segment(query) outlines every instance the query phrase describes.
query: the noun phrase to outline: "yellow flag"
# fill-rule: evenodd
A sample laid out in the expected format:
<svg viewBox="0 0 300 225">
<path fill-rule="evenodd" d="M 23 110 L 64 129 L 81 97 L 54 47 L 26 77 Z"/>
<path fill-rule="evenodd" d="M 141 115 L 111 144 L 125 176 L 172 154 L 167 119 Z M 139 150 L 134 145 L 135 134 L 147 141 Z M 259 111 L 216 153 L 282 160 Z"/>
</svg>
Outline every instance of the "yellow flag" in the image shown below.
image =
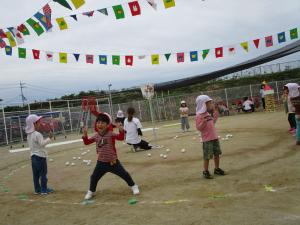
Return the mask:
<svg viewBox="0 0 300 225">
<path fill-rule="evenodd" d="M 11 47 L 15 47 L 16 46 L 16 42 L 14 38 L 10 32 L 7 32 L 5 33 L 8 39 L 9 43 Z"/>
<path fill-rule="evenodd" d="M 57 18 L 56 20 L 58 25 L 61 31 L 62 30 L 68 29 L 68 26 L 64 18 Z"/>
<path fill-rule="evenodd" d="M 166 8 L 175 7 L 175 0 L 164 0 L 165 9 Z"/>
<path fill-rule="evenodd" d="M 59 53 L 59 62 L 62 63 L 67 63 L 67 53 Z"/>
<path fill-rule="evenodd" d="M 159 55 L 155 54 L 157 55 L 152 55 L 152 64 L 155 65 L 159 64 Z"/>
<path fill-rule="evenodd" d="M 250 51 L 249 50 L 249 47 L 248 42 L 245 42 L 241 43 L 241 45 L 246 52 Z"/>
<path fill-rule="evenodd" d="M 81 6 L 85 4 L 85 0 L 71 0 L 76 9 L 80 8 Z"/>
</svg>

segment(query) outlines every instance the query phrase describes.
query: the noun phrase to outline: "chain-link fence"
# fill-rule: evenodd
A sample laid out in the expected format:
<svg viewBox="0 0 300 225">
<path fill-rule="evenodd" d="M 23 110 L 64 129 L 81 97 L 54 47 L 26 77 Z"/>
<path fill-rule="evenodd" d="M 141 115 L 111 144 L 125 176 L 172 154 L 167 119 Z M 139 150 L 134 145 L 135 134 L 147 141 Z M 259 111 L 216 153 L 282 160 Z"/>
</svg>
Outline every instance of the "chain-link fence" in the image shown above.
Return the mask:
<svg viewBox="0 0 300 225">
<path fill-rule="evenodd" d="M 81 124 L 83 113 L 82 108 L 82 104 L 81 100 L 63 100 L 53 102 L 41 103 L 40 109 L 31 110 L 29 103 L 26 111 L 21 111 L 7 112 L 3 109 L 0 118 L 0 145 L 10 144 L 11 143 L 24 141 L 27 137 L 24 131 L 25 123 L 25 118 L 31 113 L 35 113 L 41 115 L 45 118 L 45 122 L 42 126 L 45 133 L 51 131 L 55 134 L 64 134 L 74 132 L 80 133 L 81 128 Z M 242 86 L 238 87 L 215 90 L 175 96 L 170 96 L 165 93 L 156 93 L 152 101 L 154 113 L 154 119 L 157 121 L 174 120 L 180 117 L 179 113 L 180 101 L 185 100 L 190 110 L 190 115 L 195 115 L 195 100 L 198 95 L 205 94 L 213 98 L 216 103 L 220 103 L 227 106 L 231 114 L 235 114 L 237 101 L 241 101 L 245 96 L 252 98 L 256 104 L 257 110 L 262 110 L 260 99 L 260 88 L 261 84 Z M 128 107 L 135 107 L 137 116 L 143 121 L 150 121 L 151 119 L 149 102 L 147 100 L 139 101 L 133 101 L 120 104 L 114 104 L 111 111 L 109 101 L 103 103 L 103 99 L 97 99 L 97 104 L 101 111 L 110 112 L 112 111 L 114 116 L 120 110 L 126 111 Z M 268 83 L 275 91 L 276 106 L 281 107 L 281 99 L 284 85 L 289 82 L 300 82 L 300 78 L 287 81 L 277 81 Z M 94 117 L 90 115 L 87 119 L 89 127 L 93 127 Z"/>
</svg>

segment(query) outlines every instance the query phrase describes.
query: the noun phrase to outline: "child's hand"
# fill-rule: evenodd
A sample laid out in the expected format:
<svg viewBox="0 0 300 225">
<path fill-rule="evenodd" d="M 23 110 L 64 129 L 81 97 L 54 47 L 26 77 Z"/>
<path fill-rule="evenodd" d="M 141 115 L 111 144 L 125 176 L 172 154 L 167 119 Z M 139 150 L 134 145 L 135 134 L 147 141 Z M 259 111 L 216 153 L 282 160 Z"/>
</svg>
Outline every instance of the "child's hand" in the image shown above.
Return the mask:
<svg viewBox="0 0 300 225">
<path fill-rule="evenodd" d="M 48 135 L 48 136 L 51 140 L 53 137 L 53 133 L 50 131 Z"/>
<path fill-rule="evenodd" d="M 83 128 L 83 136 L 87 137 L 88 135 L 88 130 L 86 126 L 84 127 Z"/>
</svg>

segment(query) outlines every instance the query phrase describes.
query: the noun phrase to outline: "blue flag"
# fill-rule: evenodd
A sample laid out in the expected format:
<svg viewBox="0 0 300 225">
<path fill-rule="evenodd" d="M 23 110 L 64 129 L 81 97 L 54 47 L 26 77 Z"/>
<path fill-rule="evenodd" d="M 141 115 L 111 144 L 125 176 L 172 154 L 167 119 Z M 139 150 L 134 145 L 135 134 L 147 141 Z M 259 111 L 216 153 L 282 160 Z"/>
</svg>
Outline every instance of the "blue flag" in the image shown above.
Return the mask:
<svg viewBox="0 0 300 225">
<path fill-rule="evenodd" d="M 77 62 L 78 62 L 80 55 L 81 54 L 73 54 Z"/>
<path fill-rule="evenodd" d="M 7 56 L 12 56 L 12 47 L 10 46 L 6 46 L 5 48 L 5 52 Z"/>
<path fill-rule="evenodd" d="M 39 20 L 39 21 L 44 27 L 47 31 L 51 29 L 52 28 L 52 24 L 51 22 L 46 16 L 39 12 L 38 11 L 35 15 L 34 13 L 34 17 Z"/>
<path fill-rule="evenodd" d="M 99 60 L 100 64 L 108 65 L 107 64 L 107 56 L 105 55 L 99 55 Z"/>
<path fill-rule="evenodd" d="M 279 43 L 283 43 L 287 41 L 286 40 L 285 32 L 280 32 L 282 33 L 278 33 L 278 41 Z"/>
<path fill-rule="evenodd" d="M 198 61 L 198 52 L 197 51 L 193 51 L 191 52 L 190 53 L 190 58 L 191 62 Z"/>
</svg>

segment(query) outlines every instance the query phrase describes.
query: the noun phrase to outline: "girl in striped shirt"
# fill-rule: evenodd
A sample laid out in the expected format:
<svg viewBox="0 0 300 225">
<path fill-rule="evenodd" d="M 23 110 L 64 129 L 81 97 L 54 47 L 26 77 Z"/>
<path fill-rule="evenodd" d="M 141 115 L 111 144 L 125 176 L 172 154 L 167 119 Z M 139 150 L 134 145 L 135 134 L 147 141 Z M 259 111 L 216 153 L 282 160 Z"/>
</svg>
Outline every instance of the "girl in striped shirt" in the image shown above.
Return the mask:
<svg viewBox="0 0 300 225">
<path fill-rule="evenodd" d="M 117 126 L 119 129 L 119 134 L 114 133 L 109 129 L 111 122 L 110 116 L 105 113 L 100 113 L 96 120 L 96 127 L 98 132 L 93 136 L 89 138 L 87 133 L 87 129 L 84 129 L 83 141 L 85 145 L 96 143 L 96 149 L 98 157 L 96 166 L 90 178 L 90 187 L 88 191 L 85 196 L 85 200 L 91 199 L 95 194 L 96 189 L 98 181 L 108 172 L 110 172 L 122 178 L 131 188 L 134 195 L 139 194 L 139 190 L 137 186 L 128 172 L 124 168 L 118 159 L 116 150 L 115 145 L 116 140 L 124 141 L 124 130 L 121 123 L 117 124 Z"/>
</svg>

